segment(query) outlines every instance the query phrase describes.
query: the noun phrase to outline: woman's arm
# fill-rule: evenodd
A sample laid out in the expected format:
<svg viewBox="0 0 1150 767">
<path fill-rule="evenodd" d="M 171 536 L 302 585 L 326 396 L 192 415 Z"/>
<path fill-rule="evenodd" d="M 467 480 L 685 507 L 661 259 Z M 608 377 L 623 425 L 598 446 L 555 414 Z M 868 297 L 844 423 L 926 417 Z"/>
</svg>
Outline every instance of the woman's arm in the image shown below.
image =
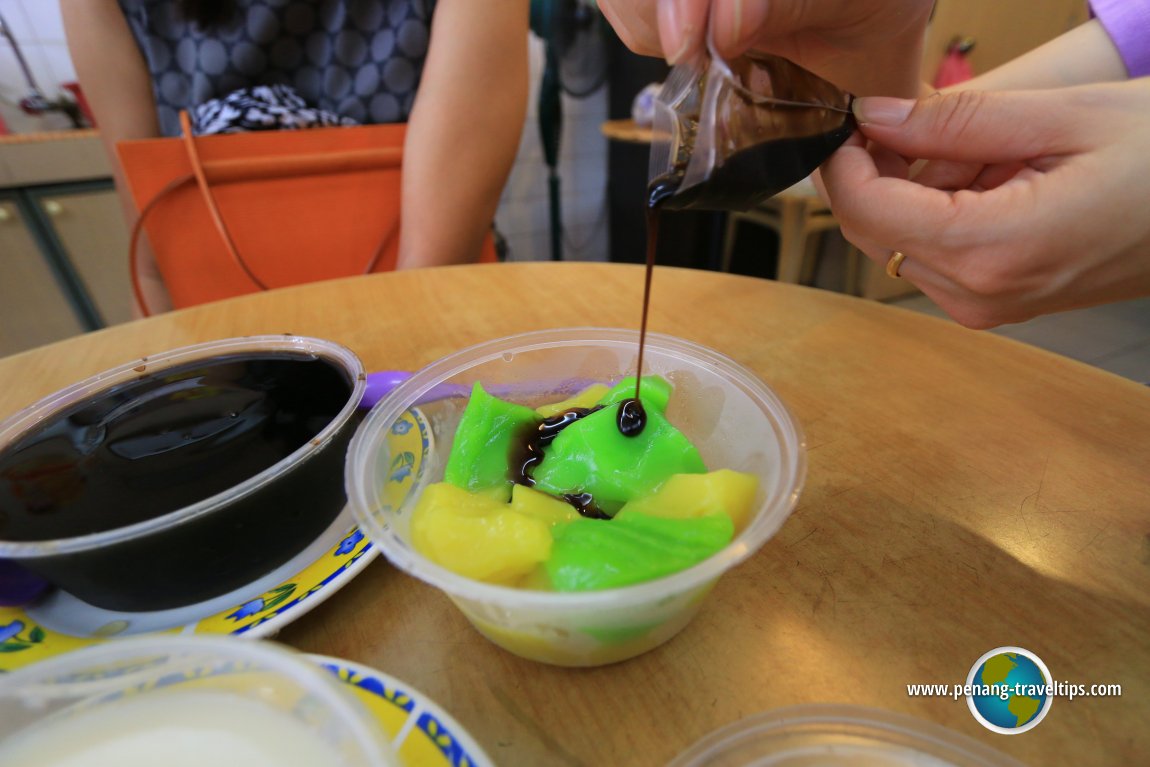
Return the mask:
<svg viewBox="0 0 1150 767">
<path fill-rule="evenodd" d="M 955 319 L 969 327 L 984 328 L 1052 312 L 1150 295 L 1150 220 L 1143 214 L 1150 191 L 1150 77 L 1120 82 L 1024 91 L 941 94 L 917 102 L 879 98 L 862 100 L 863 136 L 855 136 L 822 167 L 822 178 L 845 236 L 878 264 L 885 264 L 895 250 L 906 255 L 899 274 L 920 288 Z M 886 148 L 887 156 L 876 155 L 865 146 L 864 137 Z M 929 161 L 915 172 L 909 166 L 917 157 Z"/>
<path fill-rule="evenodd" d="M 992 91 L 997 90 L 1025 90 L 1053 88 L 1127 79 L 1126 67 L 1116 45 L 1100 22 L 1096 19 L 1085 23 L 1034 49 L 1002 65 L 970 80 L 948 88 L 947 92 L 970 90 Z"/>
<path fill-rule="evenodd" d="M 500 195 L 514 161 L 526 115 L 528 68 L 528 0 L 438 0 L 432 27 L 430 49 L 408 127 L 404 156 L 402 216 L 398 268 L 473 262 L 479 257 L 482 242 L 492 223 Z"/>
<path fill-rule="evenodd" d="M 61 9 L 70 53 L 80 84 L 91 107 L 112 168 L 115 183 L 129 228 L 135 223 L 137 212 L 128 190 L 115 148 L 116 143 L 123 140 L 160 136 L 150 79 L 146 65 L 116 0 L 61 0 Z M 170 308 L 170 302 L 146 242 L 142 242 L 140 253 L 140 277 L 148 305 L 153 312 Z M 141 314 L 141 308 L 134 303 L 135 314 Z"/>
</svg>

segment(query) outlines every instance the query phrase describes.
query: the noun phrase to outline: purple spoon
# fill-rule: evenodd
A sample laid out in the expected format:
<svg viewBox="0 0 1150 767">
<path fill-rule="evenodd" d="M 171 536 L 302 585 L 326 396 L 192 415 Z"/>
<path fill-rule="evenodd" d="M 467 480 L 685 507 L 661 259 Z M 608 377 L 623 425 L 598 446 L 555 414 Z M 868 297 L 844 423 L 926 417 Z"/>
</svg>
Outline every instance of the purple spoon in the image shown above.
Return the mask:
<svg viewBox="0 0 1150 767">
<path fill-rule="evenodd" d="M 0 559 L 0 606 L 19 607 L 27 605 L 34 601 L 50 587 L 49 583 L 12 561 Z"/>
<path fill-rule="evenodd" d="M 378 371 L 366 375 L 366 386 L 359 405 L 362 410 L 371 408 L 396 388 L 411 378 L 413 374 L 405 371 Z M 549 382 L 542 387 L 537 383 L 485 387 L 490 394 L 499 397 L 512 397 L 518 394 L 548 392 L 576 392 L 594 383 L 592 379 L 567 379 L 562 381 Z M 471 396 L 471 385 L 451 384 L 439 384 L 426 391 L 414 404 L 420 404 L 443 399 Z"/>
<path fill-rule="evenodd" d="M 387 370 L 374 372 L 367 375 L 366 380 L 366 386 L 359 405 L 360 409 L 368 409 L 372 407 L 399 386 L 411 378 L 413 374 L 406 371 Z M 446 384 L 441 384 L 434 387 L 424 394 L 415 404 L 423 403 L 440 399 L 469 396 L 471 388 L 467 386 Z"/>
</svg>

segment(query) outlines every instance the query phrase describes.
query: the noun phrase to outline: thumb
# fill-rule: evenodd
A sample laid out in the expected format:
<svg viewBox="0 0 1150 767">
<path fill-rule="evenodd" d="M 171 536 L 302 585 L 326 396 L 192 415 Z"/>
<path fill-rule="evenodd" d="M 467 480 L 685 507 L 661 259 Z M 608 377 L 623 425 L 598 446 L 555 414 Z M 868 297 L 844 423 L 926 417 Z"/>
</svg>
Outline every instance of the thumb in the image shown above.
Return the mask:
<svg viewBox="0 0 1150 767">
<path fill-rule="evenodd" d="M 690 60 L 701 54 L 705 47 L 705 35 L 707 24 L 707 6 L 705 0 L 659 0 L 657 7 L 657 23 L 665 57 L 668 63 L 673 65 Z"/>
<path fill-rule="evenodd" d="M 1052 97 L 1050 92 L 998 92 L 962 91 L 950 94 L 937 94 L 918 101 L 880 97 L 861 97 L 854 100 L 852 107 L 862 133 L 872 140 L 906 157 L 988 163 L 1001 163 L 1054 154 L 1068 153 L 1078 148 L 1068 144 L 1072 131 L 1067 131 L 1065 122 L 1076 110 L 1069 110 L 1064 98 Z"/>
</svg>

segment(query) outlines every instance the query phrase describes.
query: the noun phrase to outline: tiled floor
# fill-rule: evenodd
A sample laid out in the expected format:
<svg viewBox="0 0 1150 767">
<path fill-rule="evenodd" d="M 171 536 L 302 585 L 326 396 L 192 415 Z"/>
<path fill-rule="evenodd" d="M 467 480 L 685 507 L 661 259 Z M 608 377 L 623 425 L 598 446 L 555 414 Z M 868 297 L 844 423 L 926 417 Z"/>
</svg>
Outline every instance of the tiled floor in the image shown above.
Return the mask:
<svg viewBox="0 0 1150 767">
<path fill-rule="evenodd" d="M 1000 327 L 991 331 L 1088 363 L 1139 382 L 1150 384 L 1150 298 L 1043 316 L 1022 323 Z M 891 302 L 901 307 L 941 317 L 946 316 L 928 297 L 917 295 Z"/>
</svg>

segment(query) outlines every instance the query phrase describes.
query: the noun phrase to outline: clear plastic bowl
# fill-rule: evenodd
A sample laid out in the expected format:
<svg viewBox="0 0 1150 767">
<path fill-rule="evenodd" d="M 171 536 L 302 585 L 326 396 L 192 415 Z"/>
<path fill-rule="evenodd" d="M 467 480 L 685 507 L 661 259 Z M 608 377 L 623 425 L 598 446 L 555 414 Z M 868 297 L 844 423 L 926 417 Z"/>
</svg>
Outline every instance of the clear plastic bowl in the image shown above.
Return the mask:
<svg viewBox="0 0 1150 767">
<path fill-rule="evenodd" d="M 346 447 L 360 419 L 356 411 L 366 385 L 362 362 L 348 349 L 330 341 L 287 334 L 224 339 L 175 349 L 114 367 L 44 398 L 0 423 L 0 457 L 10 461 L 0 492 L 0 561 L 9 561 L 97 607 L 131 612 L 168 609 L 199 602 L 241 587 L 290 559 L 324 531 L 347 505 L 342 473 Z M 283 429 L 283 410 L 307 399 L 312 380 L 324 380 L 333 401 L 307 423 L 319 430 L 293 448 L 282 445 L 275 452 L 291 452 L 252 474 L 237 468 L 241 455 L 260 446 L 265 429 Z M 200 370 L 271 355 L 326 363 L 325 378 L 287 381 L 288 373 L 265 377 L 262 400 L 246 390 L 227 400 L 230 384 L 220 373 L 207 378 Z M 188 503 L 137 520 L 83 533 L 60 527 L 91 513 L 111 513 L 130 504 L 142 512 L 150 504 L 173 503 L 173 487 Z M 14 459 L 16 444 L 55 423 L 64 431 Z M 77 489 L 101 482 L 99 501 L 84 500 L 85 515 L 75 514 Z M 36 533 L 9 534 L 17 515 L 38 520 Z M 98 444 L 108 457 L 94 469 L 92 444 Z M 226 440 L 229 452 L 222 459 L 215 446 Z M 0 583 L 0 592 L 12 578 L 9 573 Z M 224 401 L 237 412 L 222 412 Z M 340 379 L 338 394 L 332 381 Z"/>
<path fill-rule="evenodd" d="M 852 705 L 812 704 L 766 711 L 747 717 L 707 735 L 671 762 L 668 767 L 821 767 L 850 763 L 854 767 L 1024 767 L 1021 763 L 967 736 L 936 724 L 898 713 Z"/>
<path fill-rule="evenodd" d="M 574 593 L 531 591 L 477 582 L 436 565 L 415 551 L 409 540 L 409 515 L 422 489 L 441 480 L 471 385 L 479 380 L 490 393 L 528 405 L 557 401 L 595 382 L 610 382 L 635 373 L 639 333 L 620 329 L 576 328 L 533 332 L 492 341 L 457 352 L 425 367 L 375 406 L 353 439 L 346 464 L 347 497 L 359 524 L 394 565 L 444 591 L 481 633 L 502 647 L 522 657 L 558 665 L 591 666 L 619 661 L 641 654 L 669 640 L 690 621 L 719 576 L 754 553 L 779 529 L 794 507 L 805 476 L 805 450 L 800 428 L 776 394 L 752 373 L 725 356 L 689 341 L 648 333 L 643 374 L 663 376 L 675 386 L 666 415 L 697 447 L 709 469 L 725 468 L 756 474 L 760 481 L 756 509 L 750 522 L 725 549 L 694 567 L 657 580 L 608 590 Z M 399 456 L 390 455 L 385 435 L 415 405 L 430 431 L 421 468 L 407 492 L 395 493 L 389 480 Z"/>
<path fill-rule="evenodd" d="M 214 763 L 291 766 L 380 767 L 398 764 L 372 713 L 323 668 L 286 647 L 269 642 L 205 636 L 156 636 L 125 639 L 60 655 L 0 676 L 0 764 L 115 764 L 119 767 L 160 764 L 176 767 Z"/>
</svg>

